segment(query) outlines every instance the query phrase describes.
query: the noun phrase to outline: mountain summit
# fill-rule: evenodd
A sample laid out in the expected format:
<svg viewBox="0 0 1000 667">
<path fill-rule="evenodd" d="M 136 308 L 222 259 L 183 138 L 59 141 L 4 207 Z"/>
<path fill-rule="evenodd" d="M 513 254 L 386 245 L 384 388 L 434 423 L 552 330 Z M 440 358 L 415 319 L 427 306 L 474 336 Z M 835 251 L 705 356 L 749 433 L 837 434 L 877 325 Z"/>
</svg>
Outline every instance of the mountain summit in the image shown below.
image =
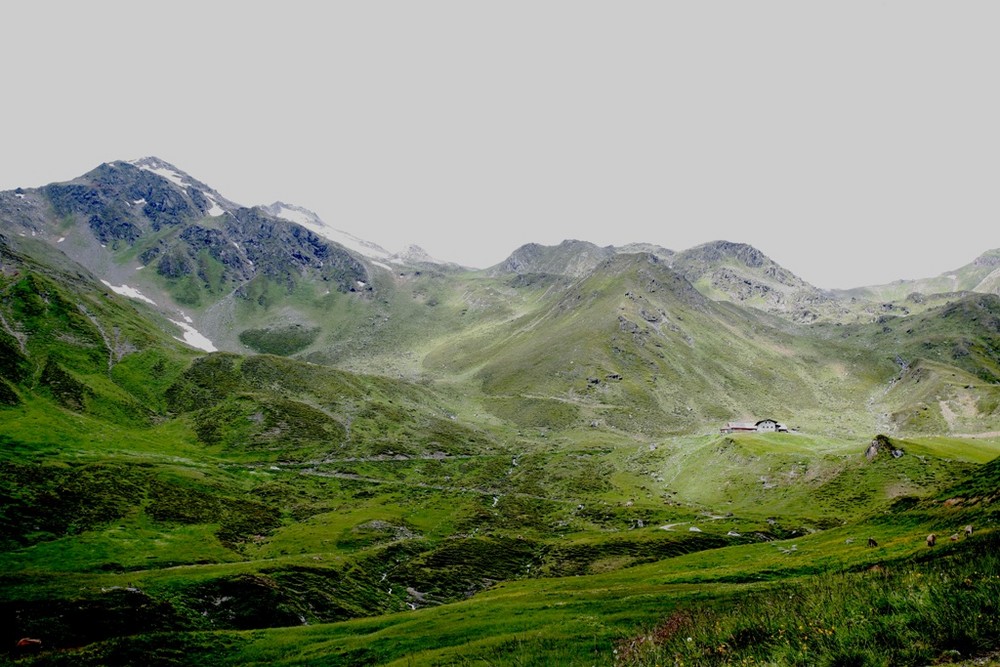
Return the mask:
<svg viewBox="0 0 1000 667">
<path fill-rule="evenodd" d="M 829 297 L 823 292 L 777 264 L 758 249 L 750 245 L 725 241 L 714 241 L 678 253 L 671 258 L 672 266 L 705 293 L 714 298 L 742 303 L 768 311 L 789 316 L 798 321 L 811 321 L 819 318 Z"/>
</svg>

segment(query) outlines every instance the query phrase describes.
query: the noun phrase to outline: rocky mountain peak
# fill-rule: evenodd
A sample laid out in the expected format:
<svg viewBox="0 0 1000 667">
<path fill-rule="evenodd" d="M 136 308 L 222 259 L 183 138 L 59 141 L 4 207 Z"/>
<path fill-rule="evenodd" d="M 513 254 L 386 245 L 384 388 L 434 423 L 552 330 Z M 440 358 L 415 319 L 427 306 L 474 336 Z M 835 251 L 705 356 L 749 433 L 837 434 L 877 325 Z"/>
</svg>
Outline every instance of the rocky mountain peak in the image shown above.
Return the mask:
<svg viewBox="0 0 1000 667">
<path fill-rule="evenodd" d="M 441 264 L 442 262 L 434 258 L 421 247 L 415 244 L 408 244 L 404 250 L 391 256 L 391 260 L 406 264 L 407 263 L 426 263 Z"/>
<path fill-rule="evenodd" d="M 1000 249 L 993 249 L 982 254 L 973 261 L 973 266 L 984 267 L 1000 267 Z"/>
<path fill-rule="evenodd" d="M 600 247 L 592 243 L 572 239 L 562 241 L 558 246 L 546 246 L 535 243 L 529 243 L 518 248 L 505 260 L 490 271 L 495 275 L 511 273 L 517 274 L 544 273 L 580 277 L 589 273 L 602 262 L 615 254 L 614 247 Z"/>
<path fill-rule="evenodd" d="M 800 288 L 809 286 L 805 281 L 777 264 L 758 249 L 748 244 L 725 241 L 715 241 L 700 245 L 676 254 L 674 258 L 674 266 L 694 282 L 703 275 L 715 272 L 725 267 L 736 269 L 739 274 L 745 269 L 749 269 L 752 274 L 768 281 L 788 287 Z"/>
<path fill-rule="evenodd" d="M 731 259 L 751 268 L 758 268 L 772 262 L 766 255 L 753 246 L 746 244 L 720 240 L 699 245 L 678 254 L 683 258 L 696 259 L 706 262 L 716 262 Z"/>
<path fill-rule="evenodd" d="M 198 180 L 170 163 L 155 156 L 149 156 L 134 160 L 111 163 L 111 167 L 120 167 L 127 164 L 165 179 L 179 188 L 186 190 L 192 188 L 202 192 L 219 207 L 228 210 L 238 208 L 239 205 L 221 196 L 221 194 L 203 182 Z"/>
<path fill-rule="evenodd" d="M 651 254 L 662 260 L 669 262 L 676 254 L 676 252 L 667 248 L 657 245 L 649 243 L 629 243 L 615 248 L 616 252 L 624 254 L 645 253 Z"/>
</svg>

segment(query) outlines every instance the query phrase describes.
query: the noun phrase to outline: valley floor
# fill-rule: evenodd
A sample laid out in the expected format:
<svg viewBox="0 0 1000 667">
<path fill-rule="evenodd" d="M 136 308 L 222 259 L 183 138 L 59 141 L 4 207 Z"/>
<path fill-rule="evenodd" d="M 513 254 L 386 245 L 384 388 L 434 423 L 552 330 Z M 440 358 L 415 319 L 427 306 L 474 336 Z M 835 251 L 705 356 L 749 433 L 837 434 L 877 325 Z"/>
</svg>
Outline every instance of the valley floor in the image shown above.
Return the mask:
<svg viewBox="0 0 1000 667">
<path fill-rule="evenodd" d="M 296 462 L 219 459 L 174 448 L 175 455 L 89 443 L 56 452 L 8 438 L 5 476 L 7 548 L 0 555 L 9 642 L 36 635 L 44 642 L 40 654 L 11 652 L 11 660 L 41 665 L 82 664 L 400 665 L 547 664 L 924 664 L 986 656 L 997 649 L 1000 585 L 996 500 L 999 442 L 994 439 L 914 438 L 891 441 L 905 455 L 865 459 L 863 443 L 799 435 L 696 436 L 637 443 L 588 433 L 561 433 L 480 454 L 340 455 Z M 976 524 L 973 537 L 948 540 L 966 524 Z M 923 543 L 929 531 L 941 535 L 933 550 Z M 35 533 L 11 532 L 34 521 Z M 86 501 L 91 515 L 75 515 Z"/>
</svg>

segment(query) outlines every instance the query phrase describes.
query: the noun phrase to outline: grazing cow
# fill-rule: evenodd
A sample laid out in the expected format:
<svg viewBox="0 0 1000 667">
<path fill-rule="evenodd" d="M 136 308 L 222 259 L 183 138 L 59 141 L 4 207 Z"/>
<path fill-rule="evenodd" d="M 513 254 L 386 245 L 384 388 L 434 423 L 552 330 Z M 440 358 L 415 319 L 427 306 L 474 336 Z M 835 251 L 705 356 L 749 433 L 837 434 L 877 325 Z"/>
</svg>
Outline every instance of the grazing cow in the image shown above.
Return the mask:
<svg viewBox="0 0 1000 667">
<path fill-rule="evenodd" d="M 867 543 L 869 547 L 877 547 L 878 545 L 877 541 L 872 537 L 869 537 Z"/>
<path fill-rule="evenodd" d="M 971 537 L 973 533 L 973 529 L 972 525 L 966 525 L 964 528 L 964 533 L 965 537 Z"/>
<path fill-rule="evenodd" d="M 951 541 L 956 542 L 959 540 L 959 534 L 957 533 L 954 534 L 950 536 L 950 538 Z"/>
<path fill-rule="evenodd" d="M 931 533 L 927 536 L 926 541 L 928 547 L 932 547 L 935 546 L 937 537 L 936 534 Z"/>
</svg>

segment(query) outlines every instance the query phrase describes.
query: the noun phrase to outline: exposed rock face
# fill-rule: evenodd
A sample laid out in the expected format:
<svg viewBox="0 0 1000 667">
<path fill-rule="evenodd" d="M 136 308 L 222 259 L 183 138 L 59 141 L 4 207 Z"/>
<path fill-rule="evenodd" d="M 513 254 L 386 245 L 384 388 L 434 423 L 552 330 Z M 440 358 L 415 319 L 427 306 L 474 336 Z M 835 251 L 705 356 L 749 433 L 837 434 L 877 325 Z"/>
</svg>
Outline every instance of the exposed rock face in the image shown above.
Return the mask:
<svg viewBox="0 0 1000 667">
<path fill-rule="evenodd" d="M 973 261 L 974 266 L 987 267 L 1000 267 L 1000 249 L 995 249 L 982 254 Z"/>
<path fill-rule="evenodd" d="M 711 283 L 713 287 L 733 296 L 742 301 L 757 297 L 765 298 L 772 297 L 776 303 L 784 303 L 784 294 L 773 289 L 769 285 L 746 278 L 728 268 L 721 268 L 711 273 Z"/>
<path fill-rule="evenodd" d="M 889 438 L 882 434 L 878 434 L 871 442 L 865 452 L 866 459 L 871 462 L 882 453 L 887 452 L 894 458 L 900 458 L 906 453 L 902 450 L 894 446 Z"/>
<path fill-rule="evenodd" d="M 56 214 L 60 216 L 79 216 L 85 219 L 100 242 L 105 245 L 116 240 L 133 244 L 147 232 L 194 221 L 208 214 L 213 205 L 204 191 L 192 185 L 184 189 L 158 173 L 124 162 L 116 162 L 102 165 L 73 182 L 50 184 L 41 189 L 42 194 L 49 199 Z"/>
<path fill-rule="evenodd" d="M 723 241 L 719 241 L 701 245 L 674 255 L 673 267 L 694 282 L 707 272 L 711 272 L 721 265 L 742 266 L 750 269 L 769 281 L 796 288 L 808 286 L 806 282 L 775 263 L 762 252 L 750 245 Z"/>
<path fill-rule="evenodd" d="M 433 264 L 440 264 L 441 262 L 430 255 L 421 247 L 414 244 L 410 244 L 402 251 L 393 255 L 391 258 L 392 260 L 407 264 L 418 264 L 422 263 Z"/>
<path fill-rule="evenodd" d="M 327 241 L 308 229 L 273 217 L 260 208 L 244 209 L 236 211 L 227 218 L 224 231 L 231 241 L 236 243 L 252 264 L 253 271 L 277 279 L 287 279 L 298 273 L 314 271 L 324 281 L 332 282 L 340 292 L 371 290 L 368 270 L 363 263 L 341 247 Z M 232 261 L 235 269 L 236 256 L 232 255 Z"/>
<path fill-rule="evenodd" d="M 615 255 L 614 247 L 600 247 L 588 242 L 567 240 L 556 246 L 545 246 L 533 243 L 522 246 L 514 251 L 506 260 L 491 270 L 494 275 L 513 273 L 517 274 L 544 273 L 581 277 L 588 274 L 604 261 Z"/>
<path fill-rule="evenodd" d="M 788 317 L 794 321 L 807 322 L 815 320 L 818 316 L 816 308 L 829 301 L 831 297 L 777 264 L 757 249 L 746 244 L 718 241 L 701 245 L 676 254 L 672 261 L 672 267 L 690 281 L 704 289 L 707 285 L 714 294 L 714 298 L 722 297 L 737 303 L 748 302 L 761 309 Z"/>
<path fill-rule="evenodd" d="M 190 276 L 198 279 L 197 284 L 219 295 L 235 290 L 257 276 L 265 276 L 291 286 L 298 275 L 311 274 L 342 292 L 371 290 L 369 272 L 365 264 L 345 249 L 292 222 L 276 217 L 262 208 L 245 208 L 234 204 L 204 184 L 158 158 L 145 158 L 132 162 L 106 163 L 72 182 L 51 184 L 36 190 L 5 194 L 0 204 L 4 219 L 17 222 L 18 230 L 28 234 L 51 231 L 69 219 L 87 227 L 98 243 L 109 251 L 75 250 L 69 244 L 61 249 L 88 268 L 98 269 L 108 252 L 115 253 L 135 247 L 139 261 L 170 281 L 180 281 Z M 168 228 L 178 228 L 179 234 L 162 234 Z"/>
<path fill-rule="evenodd" d="M 669 265 L 676 253 L 672 250 L 654 244 L 646 243 L 631 243 L 623 246 L 619 246 L 614 249 L 620 254 L 652 254 Z"/>
</svg>

